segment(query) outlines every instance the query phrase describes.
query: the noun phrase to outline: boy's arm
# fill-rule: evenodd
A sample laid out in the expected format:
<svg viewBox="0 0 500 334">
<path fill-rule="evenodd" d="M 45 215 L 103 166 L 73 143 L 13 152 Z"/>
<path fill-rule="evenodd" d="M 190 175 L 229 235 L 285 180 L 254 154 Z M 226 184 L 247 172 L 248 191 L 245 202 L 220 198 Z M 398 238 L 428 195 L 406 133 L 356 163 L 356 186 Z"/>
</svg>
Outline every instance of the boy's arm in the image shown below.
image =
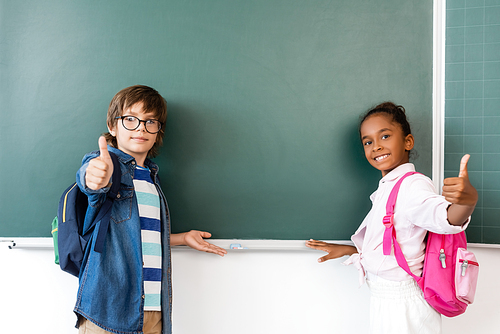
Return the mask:
<svg viewBox="0 0 500 334">
<path fill-rule="evenodd" d="M 223 256 L 228 252 L 224 249 L 215 245 L 211 244 L 204 240 L 204 238 L 210 238 L 211 234 L 208 232 L 199 231 L 195 230 L 191 230 L 191 231 L 183 233 L 173 234 L 170 235 L 170 242 L 171 246 L 186 245 L 194 249 Z"/>
<path fill-rule="evenodd" d="M 328 253 L 328 254 L 318 259 L 318 262 L 323 262 L 331 259 L 335 259 L 347 255 L 349 256 L 358 252 L 355 246 L 348 245 L 336 244 L 328 243 L 311 239 L 311 240 L 306 241 L 306 246 L 314 249 L 323 251 Z"/>
<path fill-rule="evenodd" d="M 442 194 L 446 200 L 452 203 L 448 208 L 447 212 L 448 216 L 448 220 L 451 225 L 460 226 L 464 224 L 473 212 L 478 199 L 478 194 L 475 188 L 471 184 L 469 180 L 467 166 L 470 155 L 466 154 L 461 161 L 459 176 L 458 177 L 448 178 L 444 180 Z"/>
</svg>

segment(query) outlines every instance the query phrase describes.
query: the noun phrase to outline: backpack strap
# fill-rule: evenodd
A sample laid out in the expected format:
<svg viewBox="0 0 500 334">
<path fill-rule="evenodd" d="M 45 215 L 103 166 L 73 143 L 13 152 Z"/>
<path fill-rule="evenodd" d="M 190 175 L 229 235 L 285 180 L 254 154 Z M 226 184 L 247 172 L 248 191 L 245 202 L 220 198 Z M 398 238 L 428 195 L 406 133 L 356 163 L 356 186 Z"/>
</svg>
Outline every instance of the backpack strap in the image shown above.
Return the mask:
<svg viewBox="0 0 500 334">
<path fill-rule="evenodd" d="M 119 162 L 117 157 L 113 152 L 109 152 L 111 158 L 113 162 L 113 172 L 111 181 L 112 181 L 111 187 L 107 194 L 106 199 L 102 205 L 94 221 L 96 223 L 100 221 L 100 224 L 94 247 L 94 250 L 97 252 L 102 253 L 106 236 L 108 229 L 111 216 L 111 208 L 115 199 L 116 199 L 119 192 L 121 181 L 121 171 Z"/>
<path fill-rule="evenodd" d="M 405 178 L 414 174 L 417 174 L 417 172 L 408 172 L 401 177 L 397 182 L 393 188 L 389 196 L 386 206 L 386 215 L 383 219 L 383 223 L 386 228 L 384 232 L 383 241 L 383 255 L 391 255 L 391 246 L 394 245 L 394 254 L 396 258 L 398 265 L 417 281 L 418 284 L 421 278 L 413 274 L 410 269 L 402 251 L 398 242 L 396 238 L 396 232 L 394 226 L 394 209 L 397 197 L 401 184 Z"/>
</svg>

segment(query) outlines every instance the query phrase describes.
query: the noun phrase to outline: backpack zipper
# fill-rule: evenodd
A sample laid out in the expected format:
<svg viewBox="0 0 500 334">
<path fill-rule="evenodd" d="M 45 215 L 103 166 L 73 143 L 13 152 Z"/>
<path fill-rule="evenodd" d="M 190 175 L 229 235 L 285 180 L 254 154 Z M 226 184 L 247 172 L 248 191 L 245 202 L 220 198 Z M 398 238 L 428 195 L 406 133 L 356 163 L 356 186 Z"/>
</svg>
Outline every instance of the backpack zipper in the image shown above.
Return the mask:
<svg viewBox="0 0 500 334">
<path fill-rule="evenodd" d="M 466 271 L 469 265 L 472 265 L 479 266 L 479 264 L 478 262 L 461 259 L 459 261 L 461 264 L 462 262 L 461 267 L 461 276 L 465 276 Z"/>
<path fill-rule="evenodd" d="M 445 240 L 445 236 L 443 233 L 442 238 L 441 247 L 439 256 L 439 260 L 441 261 L 442 268 L 445 269 L 446 267 L 446 257 L 444 249 Z"/>
</svg>

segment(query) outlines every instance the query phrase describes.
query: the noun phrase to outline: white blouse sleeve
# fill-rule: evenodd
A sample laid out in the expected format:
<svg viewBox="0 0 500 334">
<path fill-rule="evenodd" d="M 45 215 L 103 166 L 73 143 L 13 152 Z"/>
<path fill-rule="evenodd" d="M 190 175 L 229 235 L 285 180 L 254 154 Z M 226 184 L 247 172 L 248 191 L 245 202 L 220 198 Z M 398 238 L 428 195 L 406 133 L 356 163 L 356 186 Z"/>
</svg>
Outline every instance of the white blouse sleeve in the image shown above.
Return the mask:
<svg viewBox="0 0 500 334">
<path fill-rule="evenodd" d="M 465 230 L 470 222 L 470 217 L 466 220 L 462 226 L 455 226 L 449 223 L 447 216 L 447 210 L 451 203 L 445 200 L 443 196 L 437 194 L 433 184 L 430 179 L 423 175 L 415 175 L 407 179 L 408 182 L 403 182 L 400 191 L 402 203 L 405 208 L 405 214 L 407 218 L 412 224 L 432 232 L 442 234 L 454 234 Z"/>
</svg>

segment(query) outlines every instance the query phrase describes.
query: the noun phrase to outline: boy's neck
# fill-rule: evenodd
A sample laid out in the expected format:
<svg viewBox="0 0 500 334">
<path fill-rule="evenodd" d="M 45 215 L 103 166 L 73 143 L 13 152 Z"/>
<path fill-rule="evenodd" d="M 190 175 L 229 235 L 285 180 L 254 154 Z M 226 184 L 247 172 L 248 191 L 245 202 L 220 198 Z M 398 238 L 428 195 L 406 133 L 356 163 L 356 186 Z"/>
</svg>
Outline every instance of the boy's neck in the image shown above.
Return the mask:
<svg viewBox="0 0 500 334">
<path fill-rule="evenodd" d="M 137 165 L 141 167 L 145 167 L 145 164 L 146 156 L 140 158 L 135 156 L 134 157 Z"/>
</svg>

